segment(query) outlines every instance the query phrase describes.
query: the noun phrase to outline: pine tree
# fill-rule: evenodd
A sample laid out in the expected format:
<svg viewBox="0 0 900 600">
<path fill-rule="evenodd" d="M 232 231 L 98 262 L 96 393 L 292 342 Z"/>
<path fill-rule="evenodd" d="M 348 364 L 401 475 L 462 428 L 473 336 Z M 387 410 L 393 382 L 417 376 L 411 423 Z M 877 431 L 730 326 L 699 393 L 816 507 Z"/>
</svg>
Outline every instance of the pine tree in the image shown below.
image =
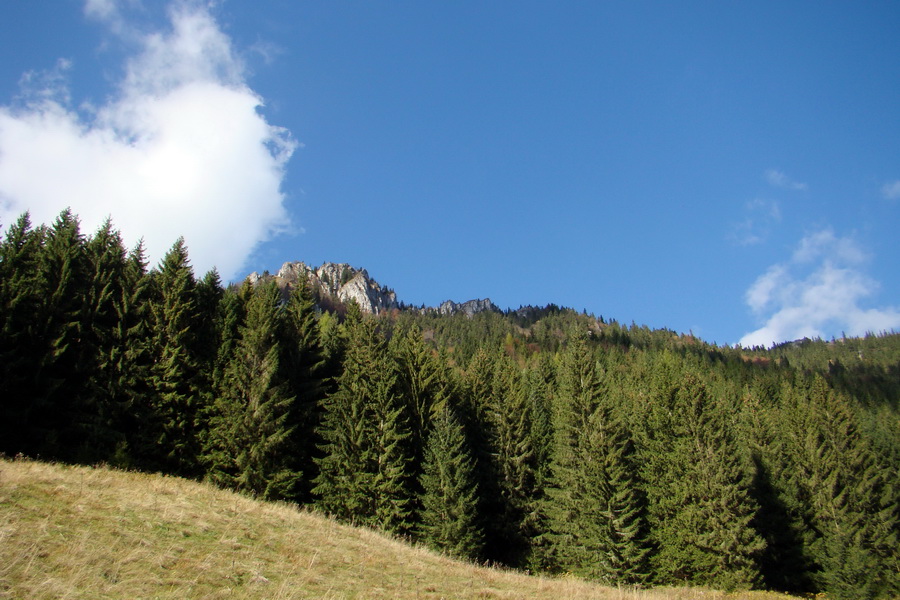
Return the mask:
<svg viewBox="0 0 900 600">
<path fill-rule="evenodd" d="M 126 253 L 119 233 L 112 228 L 111 221 L 107 220 L 85 245 L 90 277 L 82 323 L 83 335 L 80 343 L 88 372 L 88 379 L 82 402 L 86 412 L 84 423 L 83 449 L 79 453 L 83 461 L 93 462 L 102 460 L 116 462 L 118 453 L 125 447 L 123 420 L 129 400 L 121 393 L 122 374 L 120 360 L 124 349 L 120 343 L 117 334 L 127 282 L 125 277 Z"/>
<path fill-rule="evenodd" d="M 35 455 L 37 436 L 31 434 L 33 411 L 35 407 L 35 383 L 41 350 L 41 341 L 37 336 L 35 317 L 39 312 L 43 297 L 39 265 L 41 250 L 45 242 L 46 232 L 43 228 L 32 229 L 29 214 L 25 213 L 9 228 L 0 246 L 0 451 L 12 455 L 19 453 Z"/>
<path fill-rule="evenodd" d="M 729 589 L 752 587 L 759 582 L 758 557 L 766 544 L 752 527 L 758 507 L 750 495 L 749 468 L 725 421 L 723 409 L 709 395 L 706 385 L 693 374 L 687 373 L 670 397 L 658 398 L 648 430 L 652 431 L 642 457 L 649 502 L 648 515 L 656 551 L 651 560 L 659 582 L 667 583 L 687 582 Z"/>
<path fill-rule="evenodd" d="M 281 357 L 280 336 L 281 318 L 279 290 L 274 282 L 257 288 L 247 303 L 245 323 L 239 328 L 239 340 L 224 375 L 224 380 L 216 401 L 207 450 L 208 477 L 216 483 L 266 499 L 292 499 L 296 497 L 301 474 L 292 467 L 293 458 L 288 451 L 294 427 L 291 423 L 294 398 L 288 395 L 288 386 L 282 374 L 279 361 Z"/>
<path fill-rule="evenodd" d="M 544 486 L 549 475 L 551 465 L 554 443 L 553 410 L 552 392 L 554 375 L 552 366 L 546 356 L 542 355 L 536 364 L 526 371 L 524 384 L 529 408 L 532 416 L 532 430 L 531 434 L 535 457 L 535 484 L 540 493 Z"/>
<path fill-rule="evenodd" d="M 415 470 L 420 465 L 424 454 L 425 441 L 429 432 L 433 415 L 440 410 L 447 399 L 447 382 L 439 364 L 424 342 L 421 331 L 418 327 L 414 326 L 401 336 L 392 339 L 392 353 L 395 357 L 398 371 L 398 387 L 411 417 L 411 442 L 415 457 Z"/>
<path fill-rule="evenodd" d="M 554 555 L 563 569 L 612 584 L 633 584 L 645 582 L 648 576 L 645 512 L 645 502 L 637 481 L 633 444 L 621 420 L 616 417 L 611 403 L 603 391 L 593 354 L 583 337 L 574 339 L 564 357 L 559 376 L 560 387 L 556 401 L 557 432 L 548 509 L 555 549 Z"/>
<path fill-rule="evenodd" d="M 478 494 L 478 505 L 477 512 L 480 518 L 480 526 L 485 536 L 484 557 L 489 560 L 498 561 L 503 559 L 504 553 L 499 531 L 503 526 L 498 516 L 502 511 L 502 495 L 492 439 L 489 409 L 493 392 L 496 357 L 480 346 L 472 355 L 461 378 L 461 400 L 459 410 L 459 417 L 473 458 Z"/>
<path fill-rule="evenodd" d="M 111 372 L 110 393 L 119 407 L 120 424 L 123 440 L 118 444 L 111 462 L 117 466 L 151 468 L 157 463 L 152 457 L 157 452 L 156 439 L 148 425 L 154 422 L 153 413 L 153 391 L 151 385 L 151 372 L 154 359 L 150 307 L 151 280 L 148 274 L 143 241 L 140 241 L 128 255 L 123 271 L 123 282 L 120 301 L 116 303 L 118 313 L 113 336 L 113 342 L 108 359 Z"/>
<path fill-rule="evenodd" d="M 37 452 L 45 457 L 66 460 L 79 460 L 83 444 L 85 429 L 89 427 L 90 409 L 84 405 L 90 371 L 89 351 L 82 343 L 89 274 L 89 267 L 84 249 L 85 241 L 77 218 L 70 210 L 61 213 L 48 232 L 46 241 L 39 254 L 40 285 L 42 300 L 33 318 L 36 323 L 34 334 L 39 345 L 38 354 L 33 358 L 37 367 L 33 382 L 34 407 L 31 434 L 38 442 Z"/>
<path fill-rule="evenodd" d="M 316 468 L 313 458 L 316 454 L 316 446 L 322 442 L 315 436 L 321 419 L 322 403 L 328 391 L 325 379 L 325 357 L 320 341 L 312 292 L 307 282 L 303 282 L 292 291 L 287 303 L 282 345 L 285 370 L 291 394 L 295 396 L 295 409 L 291 413 L 293 433 L 290 444 L 290 453 L 298 470 L 305 474 L 297 491 L 299 500 L 306 502 L 311 501 L 311 484 L 316 475 Z"/>
<path fill-rule="evenodd" d="M 202 392 L 200 373 L 201 362 L 197 347 L 196 329 L 198 318 L 196 283 L 183 239 L 179 239 L 165 256 L 158 270 L 152 274 L 153 292 L 150 302 L 153 362 L 150 381 L 153 393 L 152 402 L 152 422 L 148 425 L 157 446 L 153 457 L 148 457 L 153 468 L 184 476 L 196 476 L 200 474 L 200 440 L 198 434 L 200 427 Z"/>
<path fill-rule="evenodd" d="M 812 564 L 811 571 L 817 588 L 836 598 L 872 598 L 896 594 L 899 579 L 895 570 L 898 543 L 896 508 L 886 493 L 887 485 L 866 440 L 860 436 L 855 416 L 841 397 L 829 389 L 825 380 L 818 376 L 809 385 L 796 387 L 783 393 L 782 416 L 786 426 L 781 431 L 788 460 L 781 474 L 781 482 L 792 504 L 798 507 L 803 529 L 808 532 L 806 542 Z"/>
<path fill-rule="evenodd" d="M 326 399 L 321 431 L 323 456 L 317 460 L 319 471 L 313 492 L 319 496 L 322 508 L 340 518 L 356 523 L 380 528 L 397 533 L 408 533 L 413 527 L 410 460 L 409 431 L 406 415 L 396 393 L 396 376 L 389 359 L 384 340 L 371 319 L 362 320 L 351 311 L 346 325 L 348 342 L 343 371 L 337 382 L 337 390 Z"/>
<path fill-rule="evenodd" d="M 488 441 L 491 450 L 492 470 L 496 477 L 500 494 L 495 506 L 494 527 L 488 534 L 492 537 L 488 555 L 510 566 L 520 566 L 528 560 L 531 538 L 536 535 L 535 526 L 535 456 L 532 441 L 532 425 L 530 408 L 521 383 L 521 376 L 518 367 L 511 358 L 504 356 L 497 361 L 491 393 L 487 407 Z"/>
<path fill-rule="evenodd" d="M 804 547 L 804 530 L 800 521 L 795 515 L 800 512 L 798 505 L 785 494 L 777 476 L 790 468 L 786 466 L 787 453 L 783 441 L 777 433 L 779 427 L 778 418 L 774 409 L 778 394 L 776 382 L 766 382 L 760 386 L 745 390 L 743 397 L 742 412 L 743 433 L 751 452 L 754 473 L 751 491 L 753 498 L 759 505 L 754 527 L 766 541 L 766 548 L 760 556 L 760 570 L 766 588 L 802 594 L 813 589 L 810 579 L 811 564 Z"/>
<path fill-rule="evenodd" d="M 526 371 L 524 384 L 528 406 L 532 416 L 531 443 L 534 453 L 534 495 L 530 520 L 531 536 L 527 567 L 535 571 L 548 571 L 554 568 L 551 545 L 550 523 L 547 511 L 549 505 L 547 496 L 551 475 L 551 467 L 554 443 L 554 435 L 552 411 L 553 394 L 552 390 L 554 377 L 553 368 L 546 355 L 538 357 L 538 362 Z"/>
<path fill-rule="evenodd" d="M 422 516 L 421 537 L 430 547 L 462 559 L 476 560 L 480 559 L 484 541 L 478 510 L 477 486 L 475 468 L 468 449 L 463 428 L 449 406 L 443 405 L 434 419 L 434 425 L 429 435 L 421 479 L 423 512 Z"/>
</svg>

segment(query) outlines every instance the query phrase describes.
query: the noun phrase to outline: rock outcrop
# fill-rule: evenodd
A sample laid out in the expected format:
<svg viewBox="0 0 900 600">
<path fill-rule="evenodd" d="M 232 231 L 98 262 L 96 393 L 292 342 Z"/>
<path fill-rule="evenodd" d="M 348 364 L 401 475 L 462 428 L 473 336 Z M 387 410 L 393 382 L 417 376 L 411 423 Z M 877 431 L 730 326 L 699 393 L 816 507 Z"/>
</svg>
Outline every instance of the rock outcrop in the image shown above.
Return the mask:
<svg viewBox="0 0 900 600">
<path fill-rule="evenodd" d="M 328 309 L 329 301 L 344 304 L 355 301 L 364 313 L 378 314 L 391 310 L 401 308 L 394 291 L 381 285 L 370 277 L 365 269 L 357 269 L 345 263 L 325 263 L 317 268 L 313 268 L 300 261 L 284 262 L 277 274 L 272 275 L 267 272 L 260 274 L 256 272 L 250 274 L 246 279 L 253 285 L 257 285 L 261 282 L 274 281 L 283 291 L 286 297 L 303 279 L 309 282 L 322 307 Z M 453 315 L 461 313 L 470 317 L 481 312 L 487 311 L 502 312 L 488 297 L 459 303 L 447 299 L 438 308 L 426 307 L 409 309 L 427 312 L 434 311 L 442 315 Z"/>
<path fill-rule="evenodd" d="M 442 315 L 452 315 L 462 313 L 470 317 L 479 312 L 489 311 L 500 312 L 500 309 L 488 298 L 483 299 L 476 299 L 467 301 L 462 303 L 458 303 L 448 300 L 442 303 L 437 309 L 438 313 Z"/>
<path fill-rule="evenodd" d="M 246 278 L 254 285 L 261 281 L 274 280 L 282 289 L 289 291 L 305 278 L 319 298 L 335 299 L 344 304 L 355 301 L 364 313 L 378 314 L 399 307 L 395 292 L 387 288 L 382 288 L 380 284 L 371 278 L 365 269 L 356 269 L 345 263 L 326 263 L 315 269 L 302 262 L 285 262 L 276 275 L 252 273 Z"/>
</svg>

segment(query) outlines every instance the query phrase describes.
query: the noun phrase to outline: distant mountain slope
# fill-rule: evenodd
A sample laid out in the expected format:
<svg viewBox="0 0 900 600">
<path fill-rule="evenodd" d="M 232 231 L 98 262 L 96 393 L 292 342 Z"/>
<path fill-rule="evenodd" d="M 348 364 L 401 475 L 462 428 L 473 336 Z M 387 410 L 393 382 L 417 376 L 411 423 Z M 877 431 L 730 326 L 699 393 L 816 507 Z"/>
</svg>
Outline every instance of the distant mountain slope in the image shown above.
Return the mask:
<svg viewBox="0 0 900 600">
<path fill-rule="evenodd" d="M 475 299 L 460 303 L 448 300 L 437 307 L 425 307 L 411 308 L 400 303 L 394 291 L 371 278 L 365 269 L 353 267 L 345 263 L 335 263 L 327 262 L 317 268 L 310 267 L 303 262 L 291 261 L 284 263 L 276 274 L 253 272 L 246 279 L 255 285 L 261 282 L 273 281 L 281 288 L 288 291 L 298 285 L 304 278 L 309 281 L 313 291 L 321 304 L 356 302 L 364 313 L 377 314 L 403 307 L 422 312 L 433 311 L 442 315 L 450 315 L 461 313 L 471 316 L 479 312 L 501 310 L 488 299 Z"/>
<path fill-rule="evenodd" d="M 724 593 L 690 589 L 629 591 L 598 586 L 569 578 L 550 579 L 485 568 L 454 561 L 370 531 L 341 525 L 324 517 L 281 504 L 264 503 L 198 483 L 171 477 L 33 462 L 0 460 L 0 598 L 178 598 L 290 598 L 509 599 L 707 599 L 726 598 Z M 726 596 L 730 598 L 785 599 L 785 595 L 753 592 Z"/>
</svg>

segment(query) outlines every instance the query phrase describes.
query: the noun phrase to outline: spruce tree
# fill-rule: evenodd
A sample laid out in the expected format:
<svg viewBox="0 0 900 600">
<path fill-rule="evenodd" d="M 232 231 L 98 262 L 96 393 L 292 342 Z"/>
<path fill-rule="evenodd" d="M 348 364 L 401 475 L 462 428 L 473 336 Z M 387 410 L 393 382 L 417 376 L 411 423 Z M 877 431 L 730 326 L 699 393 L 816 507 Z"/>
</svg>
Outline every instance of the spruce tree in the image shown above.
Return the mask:
<svg viewBox="0 0 900 600">
<path fill-rule="evenodd" d="M 66 460 L 78 460 L 84 445 L 85 428 L 90 427 L 91 410 L 86 404 L 88 382 L 91 374 L 90 350 L 82 344 L 84 320 L 89 282 L 89 267 L 84 249 L 85 241 L 77 218 L 69 209 L 62 212 L 48 231 L 47 239 L 39 254 L 38 266 L 42 299 L 33 318 L 36 324 L 34 334 L 39 347 L 37 355 L 33 357 L 37 368 L 34 374 L 33 387 L 34 406 L 31 435 L 38 441 L 36 451 L 45 457 Z"/>
<path fill-rule="evenodd" d="M 427 443 L 421 481 L 423 510 L 420 530 L 422 539 L 431 547 L 455 557 L 477 561 L 481 556 L 484 540 L 479 518 L 476 474 L 462 426 L 448 405 L 443 405 L 436 415 Z"/>
<path fill-rule="evenodd" d="M 418 469 L 424 454 L 425 440 L 430 429 L 433 415 L 440 410 L 447 399 L 448 384 L 439 364 L 433 354 L 425 345 L 420 328 L 414 325 L 404 335 L 392 338 L 392 352 L 395 358 L 398 372 L 398 387 L 403 400 L 407 404 L 410 417 L 411 441 L 416 461 L 414 468 Z"/>
<path fill-rule="evenodd" d="M 556 400 L 556 439 L 548 506 L 555 557 L 562 569 L 613 584 L 633 584 L 646 582 L 648 576 L 645 511 L 645 501 L 637 479 L 633 444 L 623 422 L 615 415 L 612 404 L 603 389 L 593 354 L 584 338 L 576 337 L 566 352 L 558 376 L 560 384 Z"/>
<path fill-rule="evenodd" d="M 808 592 L 813 589 L 810 578 L 811 562 L 804 545 L 805 530 L 799 515 L 802 511 L 796 500 L 787 496 L 778 476 L 791 469 L 787 465 L 788 456 L 783 439 L 777 432 L 782 425 L 775 409 L 778 394 L 776 382 L 768 382 L 744 391 L 742 410 L 743 435 L 751 452 L 754 473 L 751 491 L 753 497 L 759 505 L 754 527 L 766 541 L 766 547 L 760 557 L 760 571 L 766 588 L 796 593 Z"/>
<path fill-rule="evenodd" d="M 528 560 L 531 538 L 536 535 L 535 458 L 532 436 L 531 412 L 521 381 L 521 374 L 515 362 L 508 357 L 502 355 L 497 362 L 487 409 L 488 442 L 491 452 L 492 472 L 496 476 L 500 494 L 494 507 L 495 512 L 490 518 L 494 520 L 494 526 L 488 535 L 492 536 L 489 555 L 510 566 L 521 566 Z"/>
<path fill-rule="evenodd" d="M 552 366 L 547 356 L 543 355 L 538 358 L 538 362 L 526 371 L 524 383 L 528 405 L 532 415 L 531 442 L 534 452 L 534 496 L 532 504 L 530 549 L 527 564 L 528 568 L 537 571 L 545 571 L 553 569 L 554 562 L 551 555 L 550 528 L 547 497 L 550 480 L 554 440 L 552 409 L 554 375 Z"/>
<path fill-rule="evenodd" d="M 153 363 L 150 375 L 152 394 L 152 420 L 148 425 L 156 446 L 153 457 L 147 457 L 152 468 L 184 476 L 197 476 L 201 472 L 199 462 L 201 448 L 198 433 L 202 411 L 201 363 L 196 334 L 198 321 L 196 283 L 183 239 L 179 239 L 166 254 L 157 270 L 152 275 L 153 289 L 150 306 Z"/>
<path fill-rule="evenodd" d="M 313 492 L 319 496 L 322 508 L 340 518 L 356 523 L 380 528 L 396 533 L 407 533 L 412 530 L 415 517 L 412 513 L 412 481 L 408 418 L 396 392 L 396 376 L 388 356 L 385 342 L 372 319 L 362 319 L 352 311 L 347 322 L 347 345 L 343 371 L 338 380 L 336 391 L 325 400 L 323 420 L 320 434 L 324 442 L 321 449 L 323 456 L 317 460 L 319 471 Z"/>
<path fill-rule="evenodd" d="M 766 544 L 752 527 L 758 507 L 750 494 L 750 467 L 730 431 L 721 406 L 709 395 L 706 385 L 693 374 L 685 374 L 672 396 L 657 398 L 648 427 L 650 431 L 643 454 L 643 478 L 647 485 L 651 538 L 657 549 L 650 559 L 660 583 L 689 583 L 733 589 L 754 587 L 759 581 L 758 558 Z"/>
<path fill-rule="evenodd" d="M 860 435 L 856 418 L 843 398 L 831 390 L 822 377 L 815 377 L 810 384 L 798 384 L 783 394 L 781 414 L 786 425 L 781 431 L 788 460 L 781 474 L 781 483 L 793 505 L 799 507 L 799 517 L 807 534 L 806 544 L 812 564 L 811 572 L 816 588 L 835 598 L 866 598 L 887 597 L 897 592 L 898 576 L 896 572 L 898 536 L 897 532 L 896 507 L 891 501 L 883 471 L 879 470 L 870 446 Z"/>
<path fill-rule="evenodd" d="M 112 228 L 111 221 L 107 220 L 85 245 L 89 271 L 89 280 L 82 326 L 83 333 L 81 343 L 89 376 L 82 403 L 86 410 L 85 427 L 80 454 L 82 460 L 93 462 L 102 460 L 116 462 L 121 458 L 126 444 L 124 437 L 124 414 L 128 407 L 128 398 L 122 394 L 121 385 L 122 378 L 121 361 L 124 349 L 117 335 L 122 312 L 122 304 L 126 291 L 126 254 L 119 233 Z"/>
<path fill-rule="evenodd" d="M 279 290 L 274 283 L 258 286 L 247 303 L 245 323 L 239 328 L 239 336 L 233 356 L 225 372 L 211 420 L 211 428 L 207 447 L 208 477 L 216 483 L 266 499 L 296 499 L 301 474 L 293 467 L 293 456 L 289 453 L 293 424 L 294 398 L 288 394 L 289 388 L 281 370 L 280 328 L 282 319 Z"/>
<path fill-rule="evenodd" d="M 297 469 L 305 474 L 297 491 L 299 500 L 306 502 L 311 501 L 311 486 L 316 474 L 316 467 L 313 459 L 316 454 L 316 446 L 322 442 L 316 436 L 322 413 L 322 403 L 327 392 L 327 383 L 325 379 L 325 356 L 321 345 L 313 295 L 308 282 L 304 281 L 292 290 L 285 308 L 285 322 L 282 345 L 284 365 L 290 392 L 295 398 L 294 408 L 291 412 L 292 434 L 290 444 L 290 451 Z"/>
<path fill-rule="evenodd" d="M 44 294 L 41 284 L 39 264 L 41 250 L 46 238 L 45 228 L 32 229 L 29 214 L 25 213 L 9 228 L 0 246 L 0 451 L 9 455 L 20 453 L 35 455 L 37 436 L 32 434 L 32 416 L 35 406 L 35 384 L 41 351 L 41 341 L 37 336 L 35 316 L 39 313 Z"/>
<path fill-rule="evenodd" d="M 117 447 L 111 462 L 117 466 L 128 467 L 152 468 L 157 462 L 152 458 L 157 451 L 156 440 L 150 424 L 154 423 L 153 412 L 154 407 L 151 374 L 154 357 L 150 308 L 151 280 L 147 272 L 147 264 L 143 242 L 141 240 L 128 255 L 123 271 L 123 282 L 120 301 L 116 303 L 118 316 L 113 334 L 114 341 L 108 358 L 111 372 L 110 392 L 119 408 L 120 423 L 123 439 Z"/>
<path fill-rule="evenodd" d="M 459 415 L 474 462 L 478 495 L 478 512 L 481 520 L 480 525 L 485 534 L 484 555 L 486 559 L 494 561 L 502 560 L 504 555 L 499 531 L 503 526 L 498 516 L 502 511 L 502 496 L 492 440 L 489 406 L 492 399 L 496 357 L 483 347 L 479 347 L 472 355 L 461 377 L 461 397 Z"/>
</svg>

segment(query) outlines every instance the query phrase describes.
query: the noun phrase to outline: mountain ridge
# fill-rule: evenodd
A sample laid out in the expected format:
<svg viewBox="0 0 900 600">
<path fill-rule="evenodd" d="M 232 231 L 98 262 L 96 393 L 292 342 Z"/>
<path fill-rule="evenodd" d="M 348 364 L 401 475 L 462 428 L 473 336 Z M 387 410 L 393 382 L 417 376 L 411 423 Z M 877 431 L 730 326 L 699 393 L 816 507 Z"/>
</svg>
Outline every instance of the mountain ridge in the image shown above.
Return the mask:
<svg viewBox="0 0 900 600">
<path fill-rule="evenodd" d="M 366 269 L 354 267 L 346 263 L 325 262 L 315 269 L 302 261 L 288 261 L 283 264 L 276 274 L 253 272 L 244 279 L 252 285 L 274 281 L 287 295 L 305 277 L 310 285 L 319 305 L 331 306 L 337 303 L 343 305 L 355 301 L 363 313 L 380 314 L 393 310 L 415 310 L 423 313 L 433 311 L 441 315 L 453 315 L 462 313 L 470 317 L 478 313 L 487 311 L 502 312 L 489 298 L 475 299 L 459 302 L 448 299 L 435 307 L 422 306 L 416 307 L 407 305 L 397 300 L 396 292 L 372 278 Z"/>
</svg>

